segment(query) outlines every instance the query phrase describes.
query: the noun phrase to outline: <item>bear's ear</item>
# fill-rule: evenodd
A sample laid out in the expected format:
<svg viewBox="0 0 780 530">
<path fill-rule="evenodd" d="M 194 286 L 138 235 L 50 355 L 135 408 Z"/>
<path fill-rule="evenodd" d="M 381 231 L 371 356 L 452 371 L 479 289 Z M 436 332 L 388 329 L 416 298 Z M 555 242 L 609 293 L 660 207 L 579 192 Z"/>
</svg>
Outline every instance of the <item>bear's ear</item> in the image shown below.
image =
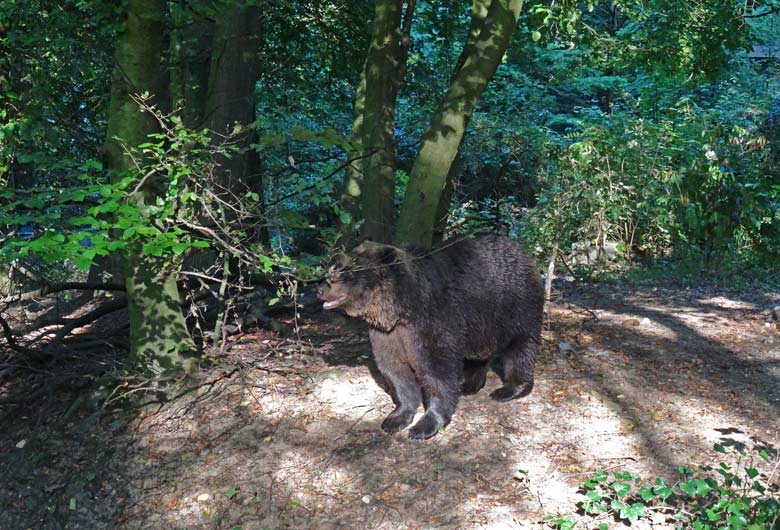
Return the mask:
<svg viewBox="0 0 780 530">
<path fill-rule="evenodd" d="M 401 262 L 400 256 L 397 248 L 389 245 L 384 245 L 380 252 L 378 257 L 379 261 L 382 265 L 390 265 L 397 264 Z"/>
<path fill-rule="evenodd" d="M 348 268 L 354 261 L 352 257 L 346 254 L 342 253 L 335 253 L 327 262 L 326 267 L 329 274 Z"/>
<path fill-rule="evenodd" d="M 353 253 L 359 256 L 370 257 L 376 255 L 383 245 L 370 240 L 365 240 L 353 250 Z"/>
<path fill-rule="evenodd" d="M 355 255 L 359 256 L 379 265 L 395 265 L 403 262 L 402 255 L 403 251 L 396 247 L 389 245 L 366 240 L 353 250 Z"/>
</svg>

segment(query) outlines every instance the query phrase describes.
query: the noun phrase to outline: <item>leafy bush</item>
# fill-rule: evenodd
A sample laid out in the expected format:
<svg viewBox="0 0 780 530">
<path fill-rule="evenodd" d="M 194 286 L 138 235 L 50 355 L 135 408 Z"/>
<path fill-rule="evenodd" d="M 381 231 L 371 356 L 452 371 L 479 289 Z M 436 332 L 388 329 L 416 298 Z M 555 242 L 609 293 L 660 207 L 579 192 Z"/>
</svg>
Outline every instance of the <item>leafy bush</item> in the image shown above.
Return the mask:
<svg viewBox="0 0 780 530">
<path fill-rule="evenodd" d="M 701 466 L 695 471 L 687 467 L 678 468 L 679 479 L 671 484 L 661 477 L 649 483 L 628 471 L 610 473 L 603 471 L 596 473 L 581 486 L 586 499 L 578 504 L 580 518 L 547 516 L 543 519 L 553 526 L 562 530 L 571 530 L 580 523 L 589 527 L 598 524 L 599 530 L 606 530 L 609 526 L 608 519 L 633 524 L 656 513 L 674 521 L 677 529 L 712 530 L 718 529 L 739 530 L 777 530 L 780 526 L 780 500 L 776 484 L 770 484 L 780 462 L 772 463 L 766 449 L 758 453 L 759 460 L 739 450 L 739 460 L 734 467 L 722 461 L 716 468 Z M 760 460 L 770 464 L 768 473 L 758 470 Z M 723 454 L 727 450 L 720 445 L 714 445 L 715 450 Z"/>
<path fill-rule="evenodd" d="M 130 174 L 108 176 L 99 162 L 91 160 L 76 168 L 78 176 L 65 179 L 81 183 L 65 187 L 42 186 L 25 189 L 5 189 L 0 194 L 0 216 L 9 228 L 0 243 L 0 261 L 39 260 L 45 263 L 70 262 L 80 269 L 89 270 L 97 257 L 117 253 L 138 252 L 175 261 L 191 249 L 212 247 L 215 251 L 252 269 L 266 272 L 284 260 L 263 247 L 262 230 L 267 226 L 259 193 L 247 189 L 240 197 L 235 190 L 226 190 L 214 175 L 220 157 L 234 156 L 237 152 L 231 137 L 215 144 L 206 131 L 189 130 L 175 117 L 168 119 L 158 115 L 163 131 L 149 136 L 150 141 L 137 147 L 127 146 L 128 152 L 137 163 L 137 169 Z"/>
</svg>

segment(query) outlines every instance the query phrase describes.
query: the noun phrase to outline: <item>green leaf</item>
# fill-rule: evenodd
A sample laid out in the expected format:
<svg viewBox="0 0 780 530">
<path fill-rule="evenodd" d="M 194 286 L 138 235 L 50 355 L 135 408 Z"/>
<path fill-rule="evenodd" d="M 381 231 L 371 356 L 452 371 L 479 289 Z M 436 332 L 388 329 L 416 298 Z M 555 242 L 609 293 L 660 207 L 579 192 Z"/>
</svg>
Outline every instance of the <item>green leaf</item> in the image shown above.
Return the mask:
<svg viewBox="0 0 780 530">
<path fill-rule="evenodd" d="M 754 468 L 745 468 L 745 471 L 747 475 L 751 480 L 759 475 L 759 471 Z"/>
<path fill-rule="evenodd" d="M 619 513 L 620 518 L 629 520 L 632 523 L 634 523 L 641 517 L 645 514 L 645 506 L 641 503 L 634 503 L 629 506 L 627 505 L 624 510 Z"/>
<path fill-rule="evenodd" d="M 618 497 L 621 498 L 625 497 L 629 492 L 631 488 L 630 484 L 623 482 L 613 482 L 610 486 L 615 492 Z"/>
<path fill-rule="evenodd" d="M 655 495 L 661 498 L 661 500 L 666 500 L 672 493 L 672 488 L 668 485 L 664 479 L 660 478 L 656 479 L 657 485 L 653 487 L 653 491 Z"/>
<path fill-rule="evenodd" d="M 69 223 L 75 226 L 88 225 L 96 225 L 100 222 L 92 216 L 83 216 L 81 217 L 76 217 L 69 219 Z"/>
<path fill-rule="evenodd" d="M 188 247 L 188 245 L 184 243 L 177 243 L 171 246 L 171 248 L 174 254 L 179 255 L 183 253 Z"/>
<path fill-rule="evenodd" d="M 573 530 L 576 525 L 575 521 L 569 518 L 561 518 L 554 520 L 555 525 L 561 530 Z"/>
<path fill-rule="evenodd" d="M 685 492 L 694 497 L 699 496 L 706 496 L 712 489 L 710 485 L 704 480 L 695 479 L 680 484 L 680 488 Z"/>
<path fill-rule="evenodd" d="M 743 528 L 747 525 L 747 519 L 743 515 L 739 514 L 735 514 L 727 517 L 727 522 L 730 528 L 734 530 L 739 530 Z"/>
<path fill-rule="evenodd" d="M 163 253 L 163 247 L 156 243 L 152 243 L 143 245 L 142 249 L 145 254 L 157 257 L 161 257 Z"/>
<path fill-rule="evenodd" d="M 239 488 L 235 486 L 227 490 L 226 495 L 228 499 L 232 499 L 237 495 L 240 488 Z"/>
<path fill-rule="evenodd" d="M 616 499 L 613 499 L 610 504 L 611 508 L 616 512 L 620 512 L 626 509 L 627 505 L 624 503 Z"/>
<path fill-rule="evenodd" d="M 541 33 L 537 30 L 536 30 L 531 33 L 531 37 L 534 42 L 538 42 L 541 38 Z"/>
<path fill-rule="evenodd" d="M 602 495 L 599 492 L 595 491 L 589 491 L 586 495 L 588 498 L 594 501 L 599 501 L 602 499 Z"/>
<path fill-rule="evenodd" d="M 766 488 L 759 482 L 758 481 L 754 481 L 751 487 L 754 491 L 756 491 L 761 494 L 763 494 L 766 492 Z"/>
<path fill-rule="evenodd" d="M 69 510 L 74 511 L 77 509 L 77 502 L 76 498 L 72 497 L 69 500 Z"/>
<path fill-rule="evenodd" d="M 344 225 L 350 225 L 352 221 L 352 219 L 351 214 L 347 211 L 342 211 L 339 215 L 340 222 Z"/>
<path fill-rule="evenodd" d="M 651 489 L 647 486 L 641 486 L 638 491 L 638 495 L 646 502 L 650 502 L 654 496 L 654 495 Z"/>
<path fill-rule="evenodd" d="M 726 453 L 726 450 L 724 446 L 719 444 L 715 444 L 713 447 L 714 450 L 721 453 Z"/>
<path fill-rule="evenodd" d="M 92 258 L 87 258 L 82 255 L 78 255 L 71 258 L 71 260 L 78 269 L 84 271 L 89 271 L 92 264 Z"/>
</svg>

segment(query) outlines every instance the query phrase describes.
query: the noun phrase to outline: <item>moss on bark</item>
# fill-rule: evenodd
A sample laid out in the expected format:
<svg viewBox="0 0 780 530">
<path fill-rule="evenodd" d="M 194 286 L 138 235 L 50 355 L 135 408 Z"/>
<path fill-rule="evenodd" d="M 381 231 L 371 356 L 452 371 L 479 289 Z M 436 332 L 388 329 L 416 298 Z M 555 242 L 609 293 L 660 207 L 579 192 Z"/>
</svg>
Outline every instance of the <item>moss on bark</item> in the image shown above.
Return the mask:
<svg viewBox="0 0 780 530">
<path fill-rule="evenodd" d="M 411 171 L 409 183 L 401 210 L 396 237 L 396 242 L 409 242 L 428 247 L 432 245 L 436 224 L 441 221 L 436 216 L 441 216 L 440 201 L 445 190 L 450 169 L 459 149 L 469 121 L 481 96 L 497 69 L 515 30 L 523 4 L 523 0 L 492 0 L 479 34 L 461 68 L 457 71 L 434 116 L 424 136 L 422 145 Z"/>
<path fill-rule="evenodd" d="M 158 75 L 163 46 L 165 0 L 128 0 L 127 15 L 123 30 L 119 35 L 113 76 L 107 135 L 103 148 L 108 165 L 114 176 L 118 177 L 136 171 L 135 165 L 126 152 L 125 147 L 134 147 L 146 141 L 149 134 L 158 131 L 157 122 L 151 114 L 142 111 L 131 96 L 146 93 L 152 95 L 158 92 Z M 162 259 L 143 255 L 140 246 L 131 250 L 126 260 L 125 276 L 129 313 L 131 357 L 142 370 L 169 374 L 193 370 L 198 351 L 190 335 L 180 308 L 180 301 L 176 282 L 178 267 Z M 164 183 L 150 180 L 133 199 L 140 204 L 148 203 L 163 191 Z"/>
</svg>

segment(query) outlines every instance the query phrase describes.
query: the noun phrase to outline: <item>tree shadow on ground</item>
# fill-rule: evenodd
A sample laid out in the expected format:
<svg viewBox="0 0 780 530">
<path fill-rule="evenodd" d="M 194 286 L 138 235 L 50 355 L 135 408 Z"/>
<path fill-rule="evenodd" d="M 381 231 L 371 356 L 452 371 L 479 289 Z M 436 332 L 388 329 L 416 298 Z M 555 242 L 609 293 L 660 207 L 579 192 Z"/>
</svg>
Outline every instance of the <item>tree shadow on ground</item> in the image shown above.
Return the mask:
<svg viewBox="0 0 780 530">
<path fill-rule="evenodd" d="M 658 361 L 668 364 L 671 370 L 694 362 L 700 366 L 700 374 L 713 384 L 725 386 L 737 393 L 739 398 L 759 401 L 773 408 L 780 407 L 780 377 L 772 374 L 767 368 L 776 364 L 780 361 L 750 358 L 739 354 L 725 345 L 721 340 L 705 335 L 677 315 L 675 307 L 685 306 L 689 309 L 688 314 L 699 313 L 710 316 L 709 321 L 722 325 L 721 336 L 730 334 L 729 321 L 733 322 L 736 310 L 700 300 L 710 298 L 697 295 L 675 300 L 671 294 L 632 290 L 631 293 L 620 293 L 619 300 L 611 299 L 600 295 L 586 298 L 587 307 L 593 310 L 603 310 L 620 315 L 642 319 L 646 318 L 651 322 L 671 332 L 673 338 L 653 344 L 649 339 L 650 334 L 646 333 L 638 326 L 626 326 L 614 320 L 590 321 L 585 324 L 584 329 L 595 329 L 602 326 L 609 327 L 608 345 L 624 350 L 639 364 Z M 753 311 L 760 319 L 762 302 L 755 303 L 756 297 L 768 303 L 769 298 L 764 295 L 733 299 L 757 306 Z M 656 300 L 656 308 L 642 302 L 642 298 Z"/>
<path fill-rule="evenodd" d="M 101 356 L 80 354 L 66 341 L 60 345 L 58 357 L 41 366 L 16 369 L 14 379 L 0 382 L 0 464 L 0 528 L 81 529 L 112 529 L 112 522 L 121 514 L 121 504 L 128 496 L 127 484 L 121 479 L 127 472 L 122 455 L 126 423 L 119 415 L 110 420 L 99 409 L 102 391 L 96 378 L 116 361 L 106 348 Z M 16 361 L 22 362 L 17 354 Z"/>
<path fill-rule="evenodd" d="M 599 313 L 599 318 L 584 318 L 576 329 L 569 323 L 557 323 L 568 335 L 597 337 L 597 346 L 588 346 L 579 351 L 574 362 L 592 387 L 603 394 L 643 439 L 652 457 L 671 468 L 682 463 L 683 454 L 671 442 L 664 425 L 670 410 L 677 415 L 676 422 L 689 422 L 693 432 L 681 443 L 701 446 L 704 438 L 719 438 L 722 444 L 745 449 L 745 442 L 738 439 L 750 440 L 751 449 L 774 451 L 772 439 L 778 435 L 776 419 L 780 414 L 780 382 L 770 369 L 779 362 L 757 352 L 749 358 L 727 347 L 723 342 L 701 332 L 679 314 L 709 316 L 727 335 L 730 329 L 728 322 L 737 314 L 744 316 L 744 312 L 707 302 L 708 296 L 685 296 L 651 290 L 617 288 L 611 296 L 604 296 L 604 289 L 581 286 L 564 291 L 563 299 Z M 761 319 L 762 306 L 772 299 L 766 296 L 733 297 L 744 304 L 750 299 L 752 318 Z M 748 435 L 729 423 L 735 419 L 736 412 L 760 434 Z"/>
<path fill-rule="evenodd" d="M 254 374 L 245 373 L 246 380 L 236 376 L 209 390 L 209 397 L 198 403 L 187 402 L 166 404 L 136 435 L 145 441 L 128 457 L 132 498 L 143 499 L 151 495 L 161 496 L 155 501 L 167 509 L 144 502 L 128 507 L 123 515 L 129 522 L 120 528 L 266 528 L 353 528 L 406 527 L 429 524 L 455 528 L 464 526 L 460 504 L 468 501 L 467 492 L 477 493 L 481 486 L 478 476 L 491 477 L 507 469 L 506 444 L 499 440 L 489 446 L 442 436 L 436 442 L 421 444 L 407 440 L 404 436 L 388 436 L 379 429 L 378 416 L 365 414 L 319 416 L 310 402 L 298 407 L 278 401 L 280 396 L 291 397 L 297 384 L 271 387 L 268 378 L 257 387 Z M 154 484 L 145 484 L 144 477 L 155 476 Z M 157 436 L 143 436 L 145 428 Z"/>
<path fill-rule="evenodd" d="M 451 426 L 428 442 L 409 442 L 405 432 L 389 437 L 378 428 L 392 405 L 389 396 L 377 388 L 366 331 L 358 323 L 316 314 L 304 322 L 300 340 L 241 341 L 218 366 L 211 368 L 173 400 L 107 416 L 94 414 L 86 402 L 72 405 L 95 386 L 77 389 L 55 387 L 36 402 L 24 401 L 26 380 L 10 381 L 3 389 L 0 443 L 11 450 L 0 453 L 0 528 L 82 529 L 351 528 L 441 527 L 448 528 L 518 527 L 519 522 L 538 521 L 543 514 L 573 510 L 578 486 L 591 471 L 624 468 L 666 472 L 706 455 L 714 440 L 752 449 L 776 449 L 767 432 L 776 429 L 777 405 L 767 398 L 778 381 L 769 374 L 754 379 L 722 369 L 744 359 L 743 355 L 706 335 L 662 303 L 665 296 L 653 295 L 656 302 L 645 304 L 623 290 L 611 299 L 597 292 L 564 292 L 565 298 L 599 312 L 600 321 L 584 323 L 588 316 L 553 313 L 553 347 L 546 343 L 538 365 L 537 387 L 529 397 L 506 404 L 493 403 L 487 396 L 489 388 L 463 399 Z M 626 318 L 647 318 L 659 325 L 654 328 L 624 326 Z M 563 340 L 575 342 L 577 351 L 562 355 L 556 344 Z M 487 387 L 499 385 L 492 373 Z M 752 366 L 763 366 L 759 355 Z M 714 315 L 718 308 L 702 307 Z"/>
</svg>

